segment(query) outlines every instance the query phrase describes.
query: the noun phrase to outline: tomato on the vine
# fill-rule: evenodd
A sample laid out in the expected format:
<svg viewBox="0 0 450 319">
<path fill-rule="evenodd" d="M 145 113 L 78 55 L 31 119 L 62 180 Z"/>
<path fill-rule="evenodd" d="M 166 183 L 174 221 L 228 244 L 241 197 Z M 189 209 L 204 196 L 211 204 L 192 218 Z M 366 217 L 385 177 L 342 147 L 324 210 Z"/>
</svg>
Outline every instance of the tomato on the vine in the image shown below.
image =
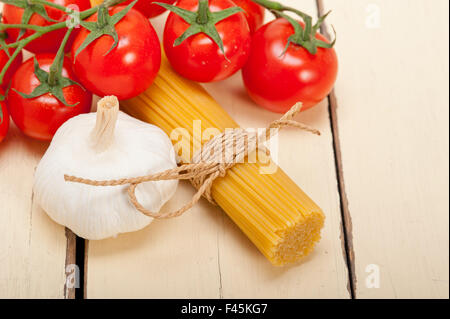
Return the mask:
<svg viewBox="0 0 450 319">
<path fill-rule="evenodd" d="M 152 4 L 155 2 L 165 3 L 169 4 L 173 4 L 176 0 L 138 0 L 138 2 L 132 8 L 139 11 L 148 18 L 152 18 L 157 16 L 163 13 L 166 9 L 156 4 Z M 127 5 L 134 1 L 135 0 L 128 0 L 125 2 L 120 4 L 123 5 Z"/>
<path fill-rule="evenodd" d="M 0 88 L 0 142 L 2 142 L 6 136 L 7 133 L 9 128 L 9 115 L 8 110 L 7 108 L 3 89 Z"/>
<path fill-rule="evenodd" d="M 252 46 L 249 60 L 242 71 L 243 80 L 250 97 L 258 104 L 265 108 L 275 112 L 284 113 L 293 105 L 299 101 L 303 103 L 303 111 L 317 104 L 327 96 L 331 91 L 337 76 L 338 66 L 337 57 L 333 48 L 317 47 L 317 52 L 313 54 L 303 47 L 294 43 L 289 43 L 286 51 L 284 52 L 290 36 L 294 34 L 294 28 L 286 19 L 280 18 L 266 24 L 256 31 L 252 38 Z M 315 38 L 322 41 L 322 45 L 330 42 L 323 36 L 316 33 Z M 305 24 L 300 23 L 303 29 Z"/>
<path fill-rule="evenodd" d="M 35 12 L 32 8 L 41 6 L 43 5 L 33 4 L 25 9 L 12 4 L 5 4 L 3 8 L 3 22 L 9 24 L 21 24 L 23 17 L 25 11 L 32 13 L 31 17 L 29 19 L 28 24 L 39 26 L 46 26 L 64 21 L 68 18 L 67 13 L 55 8 L 47 6 L 44 7 L 49 18 L 56 21 L 47 20 L 42 16 Z M 34 53 L 56 53 L 59 47 L 67 29 L 63 28 L 61 29 L 55 30 L 43 35 L 43 36 L 31 42 L 24 48 Z M 60 5 L 71 8 L 77 11 L 83 11 L 92 7 L 89 0 L 47 0 L 48 1 Z M 8 29 L 5 31 L 9 34 L 10 39 L 16 41 L 19 36 L 21 29 Z M 25 38 L 33 34 L 36 31 L 30 30 L 26 30 L 24 34 L 19 38 L 21 39 Z M 69 43 L 73 40 L 78 29 L 74 29 Z M 71 47 L 70 46 L 66 46 L 67 50 Z"/>
<path fill-rule="evenodd" d="M 243 9 L 249 25 L 250 31 L 252 34 L 263 24 L 265 13 L 265 8 L 256 3 L 251 0 L 232 0 L 235 4 Z"/>
<path fill-rule="evenodd" d="M 79 114 L 89 112 L 92 104 L 92 94 L 80 86 L 75 84 L 63 88 L 62 90 L 65 100 L 68 105 L 65 105 L 53 95 L 48 93 L 32 98 L 25 98 L 18 93 L 30 94 L 33 90 L 41 84 L 35 73 L 34 66 L 34 59 L 30 58 L 21 65 L 14 75 L 11 81 L 11 86 L 7 98 L 10 111 L 11 117 L 20 130 L 30 137 L 42 140 L 51 140 L 57 129 L 66 121 L 70 118 Z M 55 58 L 55 54 L 37 54 L 36 59 L 41 69 L 48 72 Z M 62 76 L 72 80 L 77 81 L 71 66 L 70 60 L 63 60 Z"/>
<path fill-rule="evenodd" d="M 178 8 L 184 9 L 185 16 L 191 16 L 189 23 L 185 22 L 187 18 L 171 12 L 168 17 L 165 25 L 163 42 L 166 55 L 173 68 L 180 74 L 189 79 L 200 82 L 209 82 L 222 80 L 230 76 L 243 67 L 247 60 L 250 52 L 250 33 L 247 21 L 243 12 L 238 12 L 239 8 L 230 0 L 212 0 L 208 1 L 196 0 L 180 0 L 177 4 Z M 187 38 L 183 37 L 188 29 L 194 31 Z M 220 16 L 220 12 L 227 12 L 232 14 Z"/>
<path fill-rule="evenodd" d="M 72 47 L 72 57 L 74 65 L 74 71 L 84 87 L 96 94 L 101 96 L 110 95 L 115 95 L 121 100 L 131 98 L 143 92 L 151 85 L 159 70 L 161 59 L 161 49 L 156 32 L 148 20 L 138 10 L 130 9 L 122 19 L 114 25 L 118 38 L 118 45 L 113 48 L 114 40 L 110 35 L 102 35 L 91 42 L 77 55 L 77 51 L 83 44 L 90 33 L 88 29 L 83 28 L 76 37 Z M 111 17 L 124 10 L 125 6 L 116 6 L 108 10 Z M 85 21 L 94 22 L 99 18 L 97 13 L 90 17 Z"/>
</svg>

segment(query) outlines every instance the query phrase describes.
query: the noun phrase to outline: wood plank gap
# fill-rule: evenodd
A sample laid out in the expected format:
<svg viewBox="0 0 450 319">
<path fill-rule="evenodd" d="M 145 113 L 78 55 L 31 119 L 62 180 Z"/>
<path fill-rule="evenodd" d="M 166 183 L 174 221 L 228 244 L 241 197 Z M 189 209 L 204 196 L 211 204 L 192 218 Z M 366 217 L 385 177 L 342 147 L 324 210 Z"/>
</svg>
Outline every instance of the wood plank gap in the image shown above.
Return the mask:
<svg viewBox="0 0 450 319">
<path fill-rule="evenodd" d="M 86 295 L 86 273 L 87 275 L 86 268 L 86 259 L 87 243 L 86 245 L 87 240 L 84 239 L 75 235 L 76 246 L 75 263 L 79 268 L 79 281 L 80 285 L 75 291 L 75 299 L 84 299 Z"/>
<path fill-rule="evenodd" d="M 83 275 L 83 299 L 87 299 L 87 286 L 88 266 L 88 256 L 89 244 L 89 240 L 85 239 L 87 240 L 82 239 L 84 244 L 84 251 L 83 270 L 84 268 Z"/>
<path fill-rule="evenodd" d="M 349 276 L 348 289 L 352 299 L 356 299 L 356 283 L 357 281 L 355 269 L 355 257 L 353 245 L 352 222 L 351 216 L 348 204 L 348 200 L 345 187 L 341 151 L 339 136 L 339 131 L 336 111 L 338 106 L 337 100 L 334 89 L 328 96 L 328 104 L 333 145 L 335 166 L 340 200 L 340 208 L 342 219 L 342 234 L 341 238 Z M 316 0 L 318 15 L 319 17 L 325 14 L 324 6 L 322 0 Z M 325 23 L 323 23 L 320 29 L 321 33 L 329 39 L 331 38 Z"/>
<path fill-rule="evenodd" d="M 217 258 L 218 265 L 219 285 L 219 298 L 222 299 L 223 299 L 223 293 L 222 274 L 221 267 L 220 248 L 220 231 L 223 231 L 224 229 L 224 214 L 221 210 L 221 219 L 220 226 L 218 230 L 217 237 L 217 248 L 218 260 Z"/>
<path fill-rule="evenodd" d="M 75 294 L 76 288 L 71 288 L 67 287 L 67 274 L 68 266 L 76 264 L 76 236 L 70 229 L 66 228 L 65 229 L 65 234 L 67 243 L 66 246 L 65 272 L 66 274 L 66 281 L 64 285 L 64 299 L 75 299 Z"/>
<path fill-rule="evenodd" d="M 346 262 L 349 276 L 348 289 L 352 299 L 356 299 L 356 281 L 357 281 L 355 269 L 355 257 L 353 245 L 352 222 L 351 215 L 348 206 L 348 201 L 346 192 L 344 179 L 341 153 L 338 130 L 336 109 L 337 107 L 336 101 L 337 101 L 333 90 L 328 97 L 329 105 L 330 122 L 333 139 L 333 145 L 337 179 L 340 201 L 342 221 L 342 236 L 341 236 L 343 248 L 346 258 Z"/>
</svg>

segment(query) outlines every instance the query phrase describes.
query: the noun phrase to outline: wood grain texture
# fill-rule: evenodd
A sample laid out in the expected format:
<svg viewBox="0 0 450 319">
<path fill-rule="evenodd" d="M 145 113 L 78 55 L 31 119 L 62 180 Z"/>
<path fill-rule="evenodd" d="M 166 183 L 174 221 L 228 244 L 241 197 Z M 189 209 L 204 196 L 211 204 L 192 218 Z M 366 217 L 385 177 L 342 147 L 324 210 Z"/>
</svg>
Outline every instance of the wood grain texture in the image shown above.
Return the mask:
<svg viewBox="0 0 450 319">
<path fill-rule="evenodd" d="M 0 298 L 64 298 L 66 276 L 65 272 L 66 250 L 67 244 L 64 227 L 56 224 L 43 212 L 33 200 L 32 186 L 35 167 L 47 147 L 47 143 L 35 141 L 25 137 L 13 124 L 6 139 L 0 145 Z"/>
<path fill-rule="evenodd" d="M 120 235 L 116 238 L 103 241 L 90 241 L 87 258 L 87 298 L 109 297 L 142 298 L 180 297 L 185 298 L 235 298 L 256 297 L 279 298 L 307 298 L 322 297 L 349 298 L 347 287 L 348 281 L 341 240 L 339 197 L 336 180 L 328 110 L 326 101 L 319 106 L 297 118 L 321 130 L 322 136 L 318 137 L 293 130 L 286 130 L 280 134 L 278 163 L 323 209 L 327 218 L 321 241 L 313 254 L 301 264 L 286 268 L 273 267 L 222 211 L 203 200 L 189 212 L 177 219 L 155 221 L 147 228 L 136 233 Z M 228 80 L 218 83 L 206 85 L 207 89 L 242 127 L 263 127 L 280 116 L 260 109 L 247 98 L 239 73 Z M 181 183 L 176 195 L 164 209 L 177 208 L 195 193 L 189 184 Z M 316 1 L 302 2 L 302 9 L 316 15 Z M 152 21 L 160 36 L 165 15 Z M 285 2 L 294 5 L 295 0 Z"/>
<path fill-rule="evenodd" d="M 417 0 L 384 1 L 376 0 L 323 0 L 323 11 L 333 10 L 327 25 L 333 24 L 338 31 L 337 51 L 340 59 L 340 72 L 335 90 L 336 98 L 333 106 L 336 110 L 345 185 L 350 213 L 353 225 L 353 245 L 355 254 L 356 294 L 357 298 L 448 298 L 449 250 L 449 207 L 448 132 L 449 124 L 448 57 L 448 0 L 427 1 Z M 366 284 L 375 274 L 370 265 L 380 268 L 380 288 L 371 288 Z"/>
<path fill-rule="evenodd" d="M 49 144 L 47 143 L 36 141 L 24 136 L 11 121 L 11 126 L 6 139 L 0 145 L 0 298 L 74 298 L 74 289 L 66 285 L 66 265 L 75 264 L 75 236 L 63 227 L 54 223 L 34 201 L 32 188 L 34 172 L 39 161 Z M 30 53 L 24 53 L 24 59 L 30 58 Z M 0 13 L 4 4 L 0 3 Z"/>
<path fill-rule="evenodd" d="M 340 62 L 340 72 L 334 96 L 330 99 L 342 168 L 340 172 L 347 199 L 348 216 L 354 227 L 347 230 L 353 239 L 356 298 L 448 298 L 448 211 L 449 207 L 448 90 L 448 2 L 444 0 L 427 1 L 423 0 L 321 0 L 324 12 L 333 9 L 327 25 L 333 24 L 338 32 L 337 50 Z M 278 163 L 322 208 L 327 218 L 321 241 L 313 254 L 299 265 L 286 268 L 273 268 L 222 211 L 203 201 L 183 217 L 166 221 L 156 221 L 144 230 L 103 241 L 90 241 L 86 253 L 85 295 L 89 298 L 111 297 L 140 298 L 235 298 L 256 297 L 279 298 L 349 298 L 348 277 L 342 243 L 340 200 L 338 190 L 327 101 L 302 114 L 298 119 L 322 131 L 322 136 L 318 137 L 288 129 L 280 134 Z M 0 298 L 73 298 L 74 291 L 66 287 L 65 265 L 74 262 L 74 235 L 52 222 L 33 201 L 32 186 L 34 170 L 47 145 L 25 138 L 13 125 L 7 139 L 0 146 Z M 263 127 L 279 116 L 257 107 L 246 97 L 239 74 L 226 81 L 207 85 L 207 89 L 243 127 Z M 194 191 L 188 183 L 181 183 L 176 196 L 164 209 L 173 209 L 190 199 Z M 370 264 L 380 268 L 380 288 L 368 288 L 366 282 Z M 282 2 L 316 14 L 315 1 L 286 0 Z M 161 36 L 165 15 L 152 21 Z M 426 17 L 426 23 L 410 26 L 419 17 Z"/>
</svg>

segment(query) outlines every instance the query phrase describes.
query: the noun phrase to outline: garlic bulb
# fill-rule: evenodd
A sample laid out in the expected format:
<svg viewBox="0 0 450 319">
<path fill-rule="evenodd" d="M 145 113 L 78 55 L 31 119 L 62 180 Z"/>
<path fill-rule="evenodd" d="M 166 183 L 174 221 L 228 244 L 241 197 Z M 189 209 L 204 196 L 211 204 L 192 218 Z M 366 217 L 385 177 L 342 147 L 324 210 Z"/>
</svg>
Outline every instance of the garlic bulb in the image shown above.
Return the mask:
<svg viewBox="0 0 450 319">
<path fill-rule="evenodd" d="M 148 225 L 153 220 L 135 209 L 129 201 L 127 194 L 127 186 L 112 186 L 98 187 L 64 181 L 65 174 L 96 180 L 104 180 L 134 177 L 158 172 L 176 167 L 176 157 L 171 141 L 165 133 L 157 127 L 138 120 L 120 111 L 117 97 L 111 96 L 99 100 L 97 113 L 83 114 L 70 119 L 59 128 L 36 170 L 34 187 L 35 199 L 53 220 L 69 228 L 79 236 L 88 239 L 102 239 L 126 232 L 136 231 Z M 175 193 L 178 182 L 174 180 L 141 183 L 136 190 L 137 199 L 151 211 L 157 213 L 161 208 Z"/>
</svg>

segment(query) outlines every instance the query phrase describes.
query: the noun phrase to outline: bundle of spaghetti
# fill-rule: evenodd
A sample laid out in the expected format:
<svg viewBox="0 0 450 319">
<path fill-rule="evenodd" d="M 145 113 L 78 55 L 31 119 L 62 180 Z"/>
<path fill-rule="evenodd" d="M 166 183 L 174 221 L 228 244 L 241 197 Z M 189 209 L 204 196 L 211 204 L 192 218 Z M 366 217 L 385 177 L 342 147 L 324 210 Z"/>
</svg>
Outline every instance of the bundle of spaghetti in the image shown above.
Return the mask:
<svg viewBox="0 0 450 319">
<path fill-rule="evenodd" d="M 324 222 L 324 216 L 320 208 L 278 167 L 273 174 L 261 174 L 261 169 L 267 166 L 267 162 L 261 163 L 259 155 L 256 162 L 246 161 L 235 165 L 227 171 L 226 175 L 215 180 L 211 192 L 213 199 L 239 227 L 273 265 L 283 265 L 294 262 L 309 254 L 320 237 L 320 232 Z M 194 134 L 194 121 L 200 120 L 202 129 L 217 128 L 218 133 L 228 128 L 239 128 L 237 124 L 215 100 L 198 84 L 183 78 L 174 72 L 164 56 L 159 74 L 149 89 L 135 98 L 121 102 L 122 110 L 139 119 L 157 125 L 170 135 L 173 130 L 189 136 L 174 142 L 178 149 L 187 149 L 194 150 L 206 141 L 202 139 L 202 134 Z M 181 152 L 180 157 L 185 162 L 189 162 L 194 152 Z"/>
</svg>

